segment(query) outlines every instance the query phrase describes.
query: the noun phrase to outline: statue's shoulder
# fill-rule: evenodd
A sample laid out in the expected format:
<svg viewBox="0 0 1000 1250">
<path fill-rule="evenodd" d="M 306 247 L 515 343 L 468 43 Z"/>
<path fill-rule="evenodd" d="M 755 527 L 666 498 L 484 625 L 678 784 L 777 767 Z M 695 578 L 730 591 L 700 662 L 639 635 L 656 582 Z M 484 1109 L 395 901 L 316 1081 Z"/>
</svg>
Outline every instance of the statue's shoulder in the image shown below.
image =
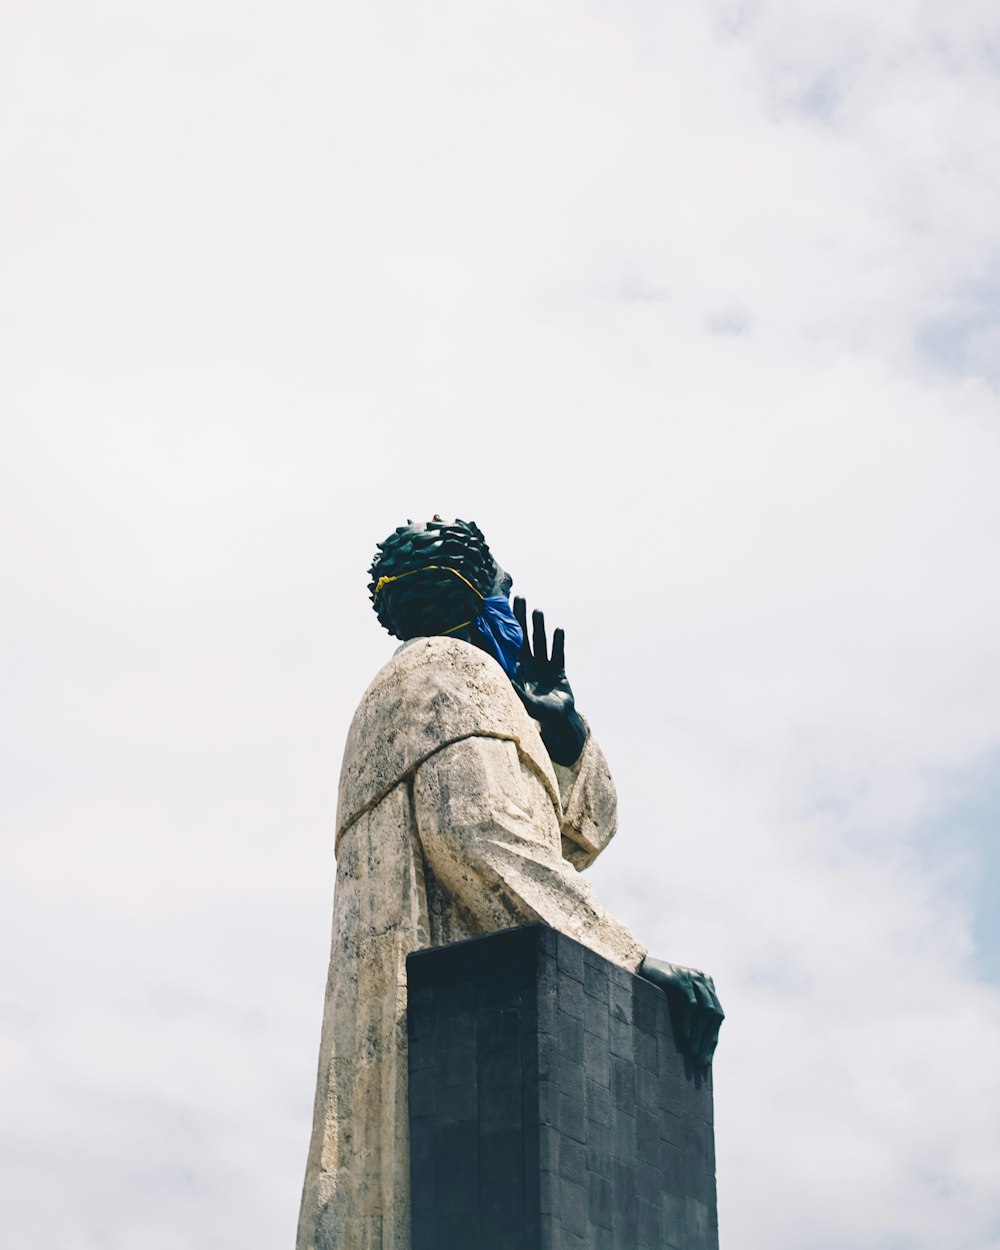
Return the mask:
<svg viewBox="0 0 1000 1250">
<path fill-rule="evenodd" d="M 368 732 L 378 732 L 383 726 L 405 734 L 420 754 L 426 745 L 434 749 L 455 737 L 477 732 L 497 732 L 526 714 L 505 673 L 491 656 L 469 643 L 453 638 L 439 636 L 416 639 L 402 645 L 375 677 L 361 700 L 355 719 Z"/>
<path fill-rule="evenodd" d="M 376 675 L 359 704 L 348 734 L 340 782 L 338 832 L 410 774 L 428 757 L 453 742 L 475 735 L 511 739 L 542 771 L 552 771 L 535 726 L 499 664 L 482 650 L 461 640 L 439 636 L 416 639 L 403 645 Z"/>
</svg>

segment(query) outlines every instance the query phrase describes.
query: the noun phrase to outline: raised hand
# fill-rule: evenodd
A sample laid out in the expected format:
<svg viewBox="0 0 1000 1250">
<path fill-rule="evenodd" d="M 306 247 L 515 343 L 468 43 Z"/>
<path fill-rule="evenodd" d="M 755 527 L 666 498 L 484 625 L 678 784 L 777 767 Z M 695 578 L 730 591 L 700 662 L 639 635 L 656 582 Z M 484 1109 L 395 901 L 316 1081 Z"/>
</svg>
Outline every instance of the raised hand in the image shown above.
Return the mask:
<svg viewBox="0 0 1000 1250">
<path fill-rule="evenodd" d="M 677 1031 L 694 1062 L 703 1067 L 711 1063 L 724 1015 L 711 977 L 697 970 L 683 967 L 647 957 L 638 971 L 641 976 L 664 990 Z"/>
<path fill-rule="evenodd" d="M 538 610 L 533 611 L 531 643 L 529 644 L 525 600 L 515 596 L 513 610 L 522 630 L 523 640 L 513 684 L 530 715 L 539 723 L 543 742 L 554 763 L 570 766 L 578 759 L 586 740 L 587 730 L 575 708 L 574 696 L 565 672 L 564 645 L 564 630 L 556 629 L 553 635 L 551 656 L 548 651 L 544 614 Z"/>
</svg>

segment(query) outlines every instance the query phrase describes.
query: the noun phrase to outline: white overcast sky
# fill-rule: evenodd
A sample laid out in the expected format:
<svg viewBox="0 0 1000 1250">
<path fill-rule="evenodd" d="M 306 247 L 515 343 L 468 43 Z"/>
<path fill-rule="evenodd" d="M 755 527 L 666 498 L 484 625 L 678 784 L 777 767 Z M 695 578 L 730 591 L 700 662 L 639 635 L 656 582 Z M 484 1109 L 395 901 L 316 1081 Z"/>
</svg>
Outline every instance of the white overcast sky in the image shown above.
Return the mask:
<svg viewBox="0 0 1000 1250">
<path fill-rule="evenodd" d="M 3 872 L 0 882 L 0 1200 L 4 1244 L 23 1250 L 277 1250 L 292 1243 L 310 1122 L 330 923 L 336 786 L 344 735 L 359 694 L 393 647 L 369 610 L 364 583 L 375 542 L 398 524 L 436 511 L 478 520 L 521 593 L 567 630 L 569 674 L 619 781 L 621 835 L 592 874 L 603 899 L 656 954 L 712 970 L 728 1012 L 715 1072 L 723 1250 L 996 1250 L 1000 1245 L 1000 156 L 1000 13 L 995 0 L 580 0 L 375 3 L 7 0 L 0 5 L 0 685 Z"/>
</svg>

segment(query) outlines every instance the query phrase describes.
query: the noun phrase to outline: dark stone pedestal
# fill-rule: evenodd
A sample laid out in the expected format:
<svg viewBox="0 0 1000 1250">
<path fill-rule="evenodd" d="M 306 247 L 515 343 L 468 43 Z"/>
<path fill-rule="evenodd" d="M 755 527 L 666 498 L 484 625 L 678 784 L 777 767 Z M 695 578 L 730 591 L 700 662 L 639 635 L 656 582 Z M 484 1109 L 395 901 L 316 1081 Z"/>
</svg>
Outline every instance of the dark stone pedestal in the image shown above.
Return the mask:
<svg viewBox="0 0 1000 1250">
<path fill-rule="evenodd" d="M 677 1045 L 662 991 L 541 924 L 412 954 L 408 957 L 410 1113 L 413 1250 L 718 1250 L 711 1078 L 691 1069 Z"/>
</svg>

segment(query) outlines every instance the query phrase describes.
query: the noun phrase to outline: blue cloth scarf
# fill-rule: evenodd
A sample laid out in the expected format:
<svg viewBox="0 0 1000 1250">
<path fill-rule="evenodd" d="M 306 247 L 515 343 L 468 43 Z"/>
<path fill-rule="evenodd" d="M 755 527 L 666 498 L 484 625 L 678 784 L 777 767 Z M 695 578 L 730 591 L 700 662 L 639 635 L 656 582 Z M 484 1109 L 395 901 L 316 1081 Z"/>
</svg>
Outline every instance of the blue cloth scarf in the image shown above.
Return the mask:
<svg viewBox="0 0 1000 1250">
<path fill-rule="evenodd" d="M 505 596 L 495 595 L 484 598 L 481 612 L 472 623 L 486 643 L 486 648 L 500 664 L 509 678 L 513 679 L 516 671 L 518 654 L 523 644 L 523 632 Z"/>
</svg>

